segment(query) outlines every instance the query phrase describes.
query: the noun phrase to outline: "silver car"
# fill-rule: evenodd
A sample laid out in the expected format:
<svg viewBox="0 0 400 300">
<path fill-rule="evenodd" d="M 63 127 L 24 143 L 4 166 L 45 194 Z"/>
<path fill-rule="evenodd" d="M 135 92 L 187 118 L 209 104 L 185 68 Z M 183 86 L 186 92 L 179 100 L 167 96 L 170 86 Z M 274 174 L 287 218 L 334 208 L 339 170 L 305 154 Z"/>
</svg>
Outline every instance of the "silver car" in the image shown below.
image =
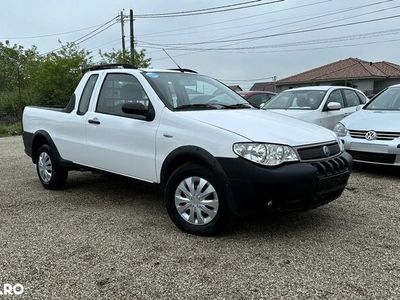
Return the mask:
<svg viewBox="0 0 400 300">
<path fill-rule="evenodd" d="M 266 103 L 262 108 L 296 118 L 325 127 L 332 130 L 337 123 L 345 117 L 355 112 L 359 109 L 366 103 L 368 98 L 359 90 L 342 86 L 310 86 L 308 87 L 296 88 L 284 91 L 279 94 Z"/>
<path fill-rule="evenodd" d="M 400 166 L 400 85 L 395 85 L 388 88 L 379 94 L 359 111 L 344 119 L 335 126 L 334 130 L 344 143 L 345 148 L 353 157 L 354 161 L 376 164 L 393 165 Z"/>
</svg>

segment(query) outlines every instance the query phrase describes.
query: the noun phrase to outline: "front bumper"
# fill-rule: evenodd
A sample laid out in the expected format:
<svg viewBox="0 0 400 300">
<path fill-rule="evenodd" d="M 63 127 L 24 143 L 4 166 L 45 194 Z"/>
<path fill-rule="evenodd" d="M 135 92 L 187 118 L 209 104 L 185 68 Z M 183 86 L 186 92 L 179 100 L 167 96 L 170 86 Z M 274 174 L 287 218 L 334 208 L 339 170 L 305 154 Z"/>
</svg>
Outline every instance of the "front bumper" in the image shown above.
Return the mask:
<svg viewBox="0 0 400 300">
<path fill-rule="evenodd" d="M 328 203 L 338 198 L 342 193 L 347 183 L 352 167 L 352 157 L 346 152 L 337 157 L 316 162 L 302 162 L 286 164 L 276 167 L 266 167 L 258 165 L 241 158 L 220 158 L 218 159 L 228 177 L 231 189 L 233 194 L 234 206 L 239 214 L 258 211 L 264 208 L 288 211 L 308 210 Z"/>
<path fill-rule="evenodd" d="M 387 141 L 383 140 L 375 140 L 369 141 L 365 139 L 353 138 L 349 135 L 341 138 L 344 144 L 345 149 L 352 155 L 354 161 L 364 163 L 384 165 L 400 166 L 400 140 L 396 139 Z"/>
</svg>

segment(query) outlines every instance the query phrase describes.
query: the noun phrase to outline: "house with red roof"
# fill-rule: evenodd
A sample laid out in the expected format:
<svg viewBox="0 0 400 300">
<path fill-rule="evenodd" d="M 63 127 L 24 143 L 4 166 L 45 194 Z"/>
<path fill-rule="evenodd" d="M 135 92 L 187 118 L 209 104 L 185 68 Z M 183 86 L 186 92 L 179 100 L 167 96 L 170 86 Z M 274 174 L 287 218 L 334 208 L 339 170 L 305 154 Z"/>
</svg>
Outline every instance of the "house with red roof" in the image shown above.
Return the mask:
<svg viewBox="0 0 400 300">
<path fill-rule="evenodd" d="M 348 86 L 356 88 L 362 91 L 369 96 L 373 95 L 385 88 L 391 85 L 400 83 L 400 65 L 385 61 L 377 62 L 370 62 L 356 58 L 347 58 L 294 75 L 274 82 L 278 91 L 281 91 L 292 88 L 315 85 L 333 85 Z"/>
</svg>

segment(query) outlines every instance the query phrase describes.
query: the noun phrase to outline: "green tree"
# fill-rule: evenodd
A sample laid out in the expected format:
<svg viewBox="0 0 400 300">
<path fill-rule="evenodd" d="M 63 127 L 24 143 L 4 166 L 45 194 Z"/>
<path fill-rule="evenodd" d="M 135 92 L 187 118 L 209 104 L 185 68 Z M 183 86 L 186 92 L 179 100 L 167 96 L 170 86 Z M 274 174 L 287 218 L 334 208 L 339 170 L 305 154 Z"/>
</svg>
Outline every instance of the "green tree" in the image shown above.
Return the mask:
<svg viewBox="0 0 400 300">
<path fill-rule="evenodd" d="M 80 80 L 82 76 L 82 69 L 94 64 L 90 51 L 80 48 L 77 44 L 71 43 L 61 44 L 59 49 L 45 55 L 40 55 L 35 46 L 26 49 L 20 45 L 15 44 L 11 45 L 7 40 L 4 44 L 0 42 L 0 117 L 4 113 L 12 119 L 21 117 L 23 109 L 26 105 L 56 105 L 65 106 Z M 113 50 L 103 53 L 100 52 L 101 59 L 100 63 L 131 63 L 143 68 L 149 67 L 151 59 L 146 56 L 146 50 L 135 51 L 135 59 L 131 58 L 128 52 L 123 53 L 117 50 Z"/>
<path fill-rule="evenodd" d="M 29 89 L 29 77 L 28 66 L 39 57 L 36 47 L 25 50 L 21 45 L 11 45 L 7 40 L 5 44 L 0 43 L 0 112 L 6 113 L 12 116 L 19 116 L 26 103 L 29 103 L 28 98 L 30 96 Z"/>
<path fill-rule="evenodd" d="M 103 53 L 100 49 L 99 54 L 101 58 L 101 63 L 113 64 L 118 63 L 126 63 L 134 65 L 138 67 L 139 68 L 147 68 L 150 66 L 151 62 L 151 58 L 147 58 L 146 55 L 146 51 L 145 49 L 141 49 L 140 51 L 135 50 L 135 52 L 134 59 L 131 55 L 127 50 L 124 54 L 122 50 L 118 50 L 114 49 L 113 50 Z"/>
<path fill-rule="evenodd" d="M 36 103 L 46 105 L 65 105 L 68 101 L 80 80 L 82 76 L 82 69 L 92 64 L 92 58 L 89 51 L 79 48 L 75 43 L 68 43 L 61 46 L 60 50 L 46 55 L 38 60 L 38 64 L 30 70 L 30 85 L 36 98 Z"/>
</svg>

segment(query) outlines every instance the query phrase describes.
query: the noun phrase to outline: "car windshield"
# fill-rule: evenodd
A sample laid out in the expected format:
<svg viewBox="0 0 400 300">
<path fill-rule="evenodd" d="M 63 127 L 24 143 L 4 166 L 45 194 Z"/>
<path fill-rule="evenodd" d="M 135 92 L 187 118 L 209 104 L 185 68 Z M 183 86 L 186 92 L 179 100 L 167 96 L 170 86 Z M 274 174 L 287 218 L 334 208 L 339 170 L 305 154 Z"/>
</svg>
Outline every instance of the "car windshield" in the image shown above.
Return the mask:
<svg viewBox="0 0 400 300">
<path fill-rule="evenodd" d="M 235 92 L 216 80 L 202 75 L 183 73 L 161 72 L 144 72 L 143 75 L 147 79 L 166 106 L 175 110 L 216 109 L 253 108 L 250 104 Z"/>
<path fill-rule="evenodd" d="M 320 106 L 323 99 L 327 91 L 317 90 L 288 90 L 290 91 L 285 91 L 279 94 L 273 98 L 263 106 L 263 109 L 276 109 L 299 110 L 315 110 Z"/>
<path fill-rule="evenodd" d="M 380 94 L 374 99 L 365 106 L 364 109 L 369 110 L 400 110 L 400 87 L 396 87 L 394 88 L 390 88 Z"/>
</svg>

